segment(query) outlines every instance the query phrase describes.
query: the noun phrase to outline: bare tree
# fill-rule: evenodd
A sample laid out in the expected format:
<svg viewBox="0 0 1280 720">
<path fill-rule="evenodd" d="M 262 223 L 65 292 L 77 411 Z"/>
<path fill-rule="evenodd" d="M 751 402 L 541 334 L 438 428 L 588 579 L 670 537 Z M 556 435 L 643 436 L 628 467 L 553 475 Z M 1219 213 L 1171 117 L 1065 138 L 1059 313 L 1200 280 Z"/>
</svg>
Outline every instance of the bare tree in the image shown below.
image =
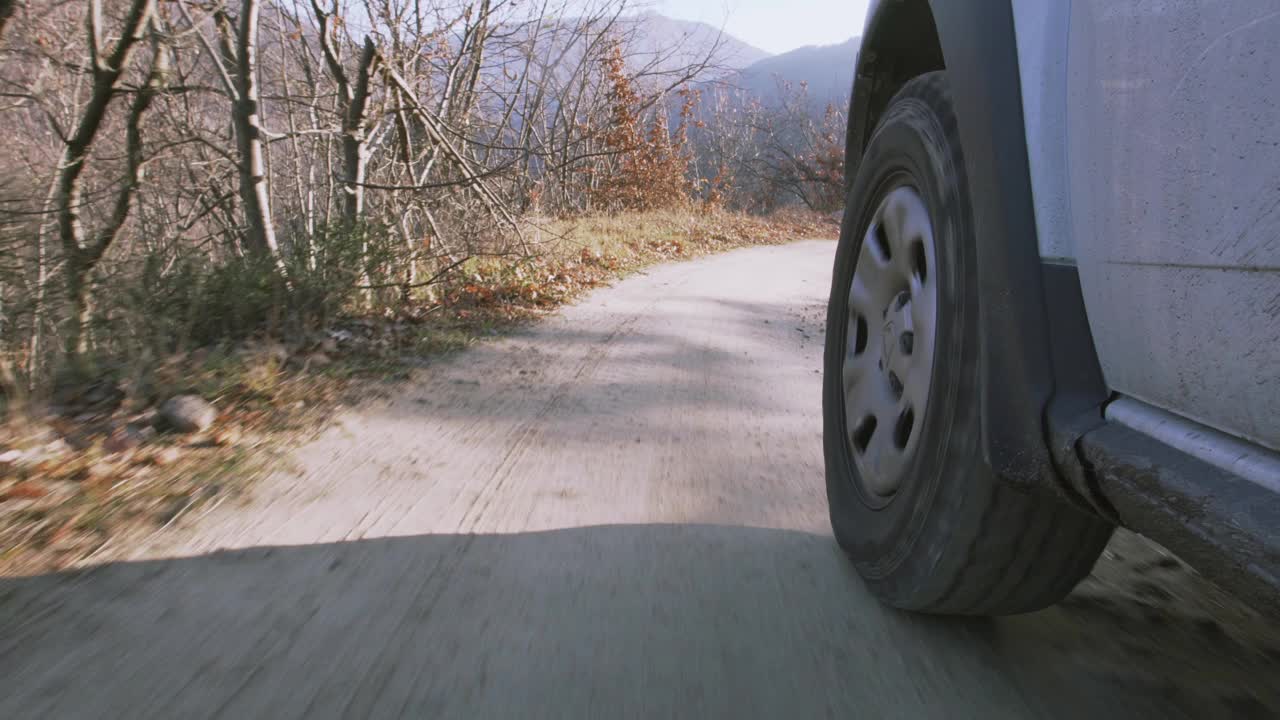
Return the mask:
<svg viewBox="0 0 1280 720">
<path fill-rule="evenodd" d="M 102 0 L 90 0 L 87 22 L 91 91 L 72 135 L 66 139 L 56 185 L 56 204 L 60 239 L 64 255 L 67 298 L 72 308 L 65 335 L 65 348 L 68 355 L 81 356 L 87 352 L 86 328 L 90 319 L 91 305 L 87 283 L 88 277 L 109 247 L 117 238 L 128 217 L 140 178 L 143 159 L 140 124 L 143 116 L 158 91 L 166 73 L 165 52 L 160 42 L 155 41 L 151 72 L 146 84 L 135 96 L 127 121 L 126 174 L 118 190 L 110 219 L 95 234 L 87 235 L 81 217 L 84 202 L 82 178 L 111 102 L 120 90 L 131 54 L 151 30 L 155 0 L 133 0 L 114 49 L 108 52 L 104 38 Z"/>
<path fill-rule="evenodd" d="M 342 122 L 343 174 L 344 187 L 343 220 L 348 228 L 354 227 L 363 213 L 368 149 L 368 111 L 371 89 L 370 82 L 378 61 L 378 53 L 372 38 L 366 36 L 356 67 L 354 81 L 350 78 L 342 63 L 334 43 L 335 28 L 333 22 L 338 13 L 338 0 L 334 0 L 329 12 L 322 8 L 318 0 L 312 0 L 311 5 L 319 27 L 319 39 L 326 64 L 337 85 L 338 112 Z"/>
<path fill-rule="evenodd" d="M 787 204 L 799 203 L 816 211 L 829 212 L 840 207 L 844 197 L 844 169 L 843 146 L 846 118 L 841 106 L 829 105 L 823 109 L 815 108 L 803 83 L 798 86 L 780 82 L 776 102 L 766 105 L 760 99 L 730 87 L 714 87 L 702 111 L 696 145 L 700 154 L 699 163 L 708 175 L 732 186 L 730 202 L 753 211 L 767 212 Z"/>
<path fill-rule="evenodd" d="M 541 0 L 533 7 L 510 0 L 278 0 L 200 1 L 0 0 L 0 123 L 14 138 L 0 148 L 0 366 L 19 383 L 47 382 L 62 358 L 79 359 L 89 350 L 121 358 L 152 342 L 162 353 L 185 343 L 220 342 L 229 328 L 251 332 L 319 297 L 326 307 L 368 309 L 367 301 L 412 303 L 415 289 L 446 279 L 470 256 L 525 258 L 539 251 L 526 229 L 545 214 L 566 215 L 602 208 L 606 173 L 644 164 L 619 161 L 629 150 L 610 140 L 611 103 L 605 60 L 619 46 L 622 72 L 636 90 L 632 108 L 650 146 L 665 148 L 664 97 L 713 66 L 712 49 L 702 56 L 670 47 L 639 51 L 640 24 L 626 14 L 630 0 Z M 671 188 L 681 183 L 682 158 L 665 153 Z M 232 279 L 267 292 L 244 294 Z"/>
<path fill-rule="evenodd" d="M 266 170 L 257 63 L 260 0 L 245 0 L 242 5 L 233 41 L 229 20 L 224 13 L 218 16 L 224 56 L 234 63 L 232 108 L 232 117 L 239 159 L 239 186 L 245 225 L 247 246 L 253 252 L 279 258 L 279 249 L 271 212 L 270 188 Z"/>
</svg>

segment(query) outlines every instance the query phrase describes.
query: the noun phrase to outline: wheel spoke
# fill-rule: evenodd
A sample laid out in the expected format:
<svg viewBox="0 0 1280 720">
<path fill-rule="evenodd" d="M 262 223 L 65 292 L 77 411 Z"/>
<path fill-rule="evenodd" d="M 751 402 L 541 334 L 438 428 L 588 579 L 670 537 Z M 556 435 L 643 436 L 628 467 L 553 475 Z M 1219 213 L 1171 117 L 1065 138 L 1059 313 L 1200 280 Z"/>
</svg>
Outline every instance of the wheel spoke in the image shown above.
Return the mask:
<svg viewBox="0 0 1280 720">
<path fill-rule="evenodd" d="M 896 254 L 909 214 L 909 201 L 906 197 L 912 192 L 904 187 L 900 187 L 891 192 L 885 199 L 882 210 L 879 217 L 885 229 L 885 234 L 890 244 L 890 250 Z"/>
<path fill-rule="evenodd" d="M 876 434 L 872 439 L 862 457 L 862 461 L 866 469 L 866 481 L 872 491 L 879 495 L 888 495 L 892 493 L 893 487 L 888 480 L 889 476 L 888 472 L 892 458 L 886 456 L 887 452 L 892 451 L 885 439 L 892 429 L 879 422 Z"/>
<path fill-rule="evenodd" d="M 844 365 L 842 378 L 847 395 L 853 393 L 859 389 L 859 385 L 865 380 L 871 377 L 875 370 L 874 362 L 865 355 L 859 358 L 849 359 Z"/>
<path fill-rule="evenodd" d="M 893 274 L 886 271 L 887 266 L 871 248 L 870 243 L 864 242 L 855 267 L 850 295 L 851 304 L 863 309 L 864 314 L 871 315 L 873 307 L 877 316 L 893 295 Z"/>
<path fill-rule="evenodd" d="M 903 187 L 895 190 L 892 196 L 895 220 L 891 227 L 895 230 L 889 235 L 895 266 L 903 276 L 909 278 L 915 275 L 915 259 L 914 246 L 918 243 L 932 245 L 932 230 L 927 209 L 921 199 L 911 189 Z"/>
<path fill-rule="evenodd" d="M 849 299 L 849 310 L 851 314 L 857 313 L 869 317 L 879 312 L 873 288 L 867 286 L 865 276 L 872 273 L 855 273 L 851 283 Z"/>
<path fill-rule="evenodd" d="M 845 369 L 845 377 L 851 377 L 855 382 L 845 384 L 846 408 L 852 424 L 866 415 L 877 415 L 893 411 L 897 403 L 876 364 L 876 360 L 864 355 L 858 362 L 847 363 Z"/>
</svg>

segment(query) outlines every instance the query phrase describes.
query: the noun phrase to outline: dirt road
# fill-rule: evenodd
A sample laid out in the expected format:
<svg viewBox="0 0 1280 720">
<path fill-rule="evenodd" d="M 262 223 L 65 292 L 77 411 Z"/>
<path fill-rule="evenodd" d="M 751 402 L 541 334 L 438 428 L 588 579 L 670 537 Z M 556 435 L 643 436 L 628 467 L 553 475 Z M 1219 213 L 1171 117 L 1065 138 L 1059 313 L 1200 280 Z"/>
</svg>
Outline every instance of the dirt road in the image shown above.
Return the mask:
<svg viewBox="0 0 1280 720">
<path fill-rule="evenodd" d="M 598 293 L 544 323 L 425 368 L 384 397 L 345 412 L 242 506 L 225 506 L 139 552 L 86 573 L 0 581 L 0 717 L 248 717 L 589 718 L 603 717 L 1090 718 L 1266 717 L 1277 707 L 1280 646 L 1264 623 L 1133 537 L 1119 537 L 1092 578 L 1063 606 L 1029 616 L 991 621 L 927 618 L 886 610 L 871 599 L 829 536 L 823 487 L 819 389 L 824 307 L 833 243 L 809 242 L 755 249 L 659 268 Z"/>
</svg>

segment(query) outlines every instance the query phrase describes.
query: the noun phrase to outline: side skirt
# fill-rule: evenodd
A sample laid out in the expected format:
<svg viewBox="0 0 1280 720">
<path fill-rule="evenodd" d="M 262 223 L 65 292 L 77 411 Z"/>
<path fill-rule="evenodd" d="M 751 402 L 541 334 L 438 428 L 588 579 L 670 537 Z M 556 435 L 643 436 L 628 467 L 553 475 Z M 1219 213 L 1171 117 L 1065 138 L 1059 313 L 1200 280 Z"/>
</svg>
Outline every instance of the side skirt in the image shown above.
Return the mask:
<svg viewBox="0 0 1280 720">
<path fill-rule="evenodd" d="M 1076 445 L 1088 474 L 1109 503 L 1122 524 L 1161 543 L 1208 578 L 1228 588 L 1259 611 L 1280 616 L 1280 487 L 1280 455 L 1130 398 L 1121 398 L 1107 406 L 1107 422 L 1083 434 Z"/>
</svg>

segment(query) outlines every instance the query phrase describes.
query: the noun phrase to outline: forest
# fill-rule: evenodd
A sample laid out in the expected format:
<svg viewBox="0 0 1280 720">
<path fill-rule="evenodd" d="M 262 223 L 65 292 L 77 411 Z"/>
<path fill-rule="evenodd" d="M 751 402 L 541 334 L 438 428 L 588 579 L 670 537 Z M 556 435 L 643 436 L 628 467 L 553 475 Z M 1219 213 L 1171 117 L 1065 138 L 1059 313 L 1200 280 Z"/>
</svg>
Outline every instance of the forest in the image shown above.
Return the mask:
<svg viewBox="0 0 1280 720">
<path fill-rule="evenodd" d="M 538 294 L 535 281 L 513 291 L 510 277 L 531 263 L 581 251 L 579 220 L 673 209 L 701 223 L 718 212 L 723 226 L 797 207 L 827 213 L 840 206 L 844 112 L 810 105 L 802 87 L 787 87 L 783 101 L 766 105 L 724 82 L 717 38 L 649 37 L 626 0 L 518 2 L 514 0 L 245 0 L 233 3 L 181 0 L 5 1 L 0 23 L 0 246 L 0 384 L 7 405 L 48 397 L 63 385 L 161 360 L 174 352 L 261 336 L 298 337 L 342 317 L 420 314 L 464 295 Z"/>
</svg>

